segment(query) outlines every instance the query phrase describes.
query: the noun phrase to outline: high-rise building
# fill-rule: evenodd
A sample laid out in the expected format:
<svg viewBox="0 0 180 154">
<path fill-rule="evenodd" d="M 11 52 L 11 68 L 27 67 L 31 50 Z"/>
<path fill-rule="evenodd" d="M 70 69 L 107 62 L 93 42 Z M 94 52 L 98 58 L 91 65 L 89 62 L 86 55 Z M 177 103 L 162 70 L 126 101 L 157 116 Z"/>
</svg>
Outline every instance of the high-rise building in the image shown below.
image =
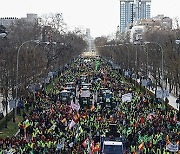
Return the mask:
<svg viewBox="0 0 180 154">
<path fill-rule="evenodd" d="M 137 19 L 147 19 L 151 17 L 151 0 L 135 0 L 138 2 L 136 2 L 138 5 L 138 9 L 139 7 L 138 11 L 138 15 Z"/>
<path fill-rule="evenodd" d="M 124 32 L 126 28 L 132 25 L 133 23 L 134 22 L 140 19 L 146 19 L 150 18 L 151 12 L 151 0 L 120 0 L 120 32 Z"/>
<path fill-rule="evenodd" d="M 134 18 L 134 7 L 135 9 L 134 4 L 134 0 L 120 0 L 120 32 L 123 32 L 128 25 L 128 24 L 133 22 Z"/>
</svg>

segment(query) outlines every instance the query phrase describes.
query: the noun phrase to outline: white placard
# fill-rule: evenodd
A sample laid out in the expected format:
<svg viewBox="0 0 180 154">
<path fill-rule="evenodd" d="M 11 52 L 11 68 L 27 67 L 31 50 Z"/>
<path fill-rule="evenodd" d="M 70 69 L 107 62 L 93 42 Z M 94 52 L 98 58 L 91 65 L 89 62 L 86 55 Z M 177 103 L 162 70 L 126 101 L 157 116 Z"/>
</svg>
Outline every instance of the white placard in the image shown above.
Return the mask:
<svg viewBox="0 0 180 154">
<path fill-rule="evenodd" d="M 156 98 L 160 98 L 165 97 L 163 98 L 168 97 L 169 97 L 169 91 L 167 90 L 161 91 L 163 90 L 157 90 L 156 93 Z"/>
<path fill-rule="evenodd" d="M 81 97 L 90 97 L 90 91 L 88 90 L 84 91 L 81 92 Z"/>
<path fill-rule="evenodd" d="M 142 86 L 147 86 L 147 80 L 146 79 L 142 79 L 141 83 L 142 81 Z"/>
<path fill-rule="evenodd" d="M 129 93 L 122 95 L 122 102 L 131 102 L 132 100 L 132 93 Z"/>
<path fill-rule="evenodd" d="M 128 76 L 129 74 L 129 72 L 127 71 L 125 71 L 125 76 Z"/>
<path fill-rule="evenodd" d="M 162 90 L 156 90 L 156 98 L 162 98 L 163 93 Z"/>
<path fill-rule="evenodd" d="M 164 99 L 166 97 L 169 97 L 169 90 L 164 90 L 164 94 L 163 92 Z"/>
<path fill-rule="evenodd" d="M 174 144 L 170 142 L 167 146 L 166 144 L 166 150 L 173 152 L 178 152 L 178 144 L 174 143 L 176 144 Z"/>
<path fill-rule="evenodd" d="M 18 101 L 16 103 L 16 100 L 10 100 L 9 103 L 9 107 L 10 109 L 15 108 L 15 104 L 17 107 Z"/>
</svg>

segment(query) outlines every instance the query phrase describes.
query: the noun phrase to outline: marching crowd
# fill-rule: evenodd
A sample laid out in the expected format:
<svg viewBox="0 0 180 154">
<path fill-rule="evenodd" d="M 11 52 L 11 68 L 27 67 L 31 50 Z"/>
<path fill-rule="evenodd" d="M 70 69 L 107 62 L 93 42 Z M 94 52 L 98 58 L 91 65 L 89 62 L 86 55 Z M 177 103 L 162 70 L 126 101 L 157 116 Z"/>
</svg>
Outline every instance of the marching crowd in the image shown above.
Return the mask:
<svg viewBox="0 0 180 154">
<path fill-rule="evenodd" d="M 172 108 L 167 107 L 162 101 L 151 98 L 149 95 L 137 90 L 132 83 L 128 83 L 118 71 L 113 69 L 110 63 L 103 59 L 92 59 L 88 62 L 86 62 L 81 58 L 70 64 L 59 75 L 57 83 L 50 82 L 55 86 L 49 90 L 43 87 L 42 91 L 37 93 L 35 101 L 30 99 L 24 99 L 23 102 L 28 107 L 24 110 L 30 110 L 30 114 L 22 113 L 23 121 L 19 125 L 19 129 L 20 131 L 18 135 L 10 138 L 0 139 L 0 154 L 8 153 L 25 154 L 50 154 L 54 153 L 61 154 L 78 154 L 99 153 L 101 148 L 100 145 L 100 138 L 110 132 L 110 124 L 116 124 L 117 128 L 117 132 L 123 140 L 124 148 L 124 153 L 159 154 L 178 153 L 180 137 L 179 123 L 177 120 L 177 111 Z M 112 91 L 113 95 L 113 99 L 116 103 L 116 107 L 107 108 L 99 105 L 99 102 L 94 102 L 94 104 L 88 108 L 85 106 L 78 106 L 78 98 L 76 95 L 75 98 L 76 102 L 72 100 L 70 104 L 62 103 L 59 99 L 59 93 L 63 88 L 65 82 L 75 82 L 77 87 L 80 85 L 81 81 L 80 75 L 86 74 L 88 82 L 92 83 L 92 88 L 91 90 L 94 95 L 100 88 L 105 87 Z M 122 96 L 127 93 L 132 93 L 132 98 L 131 102 L 122 101 Z M 77 102 L 76 107 L 72 106 Z"/>
</svg>

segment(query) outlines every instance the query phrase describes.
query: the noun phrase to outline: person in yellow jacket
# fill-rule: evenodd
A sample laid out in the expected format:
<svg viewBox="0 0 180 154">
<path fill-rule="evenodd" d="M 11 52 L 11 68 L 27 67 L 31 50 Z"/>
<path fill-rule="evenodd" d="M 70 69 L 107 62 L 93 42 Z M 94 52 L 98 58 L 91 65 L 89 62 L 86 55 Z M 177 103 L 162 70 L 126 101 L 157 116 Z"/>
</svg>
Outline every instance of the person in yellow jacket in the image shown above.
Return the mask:
<svg viewBox="0 0 180 154">
<path fill-rule="evenodd" d="M 131 154 L 133 154 L 136 150 L 135 145 L 131 145 L 130 148 Z"/>
</svg>

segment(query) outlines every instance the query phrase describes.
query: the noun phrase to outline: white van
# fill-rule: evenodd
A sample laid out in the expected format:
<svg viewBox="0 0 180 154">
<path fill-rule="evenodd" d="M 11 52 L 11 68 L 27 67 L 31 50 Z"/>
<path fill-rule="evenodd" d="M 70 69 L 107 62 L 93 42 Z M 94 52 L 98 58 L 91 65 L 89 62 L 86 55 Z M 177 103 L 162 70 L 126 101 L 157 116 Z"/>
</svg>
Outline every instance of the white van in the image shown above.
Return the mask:
<svg viewBox="0 0 180 154">
<path fill-rule="evenodd" d="M 118 141 L 104 141 L 103 143 L 102 150 L 102 154 L 123 154 L 123 143 Z"/>
</svg>

